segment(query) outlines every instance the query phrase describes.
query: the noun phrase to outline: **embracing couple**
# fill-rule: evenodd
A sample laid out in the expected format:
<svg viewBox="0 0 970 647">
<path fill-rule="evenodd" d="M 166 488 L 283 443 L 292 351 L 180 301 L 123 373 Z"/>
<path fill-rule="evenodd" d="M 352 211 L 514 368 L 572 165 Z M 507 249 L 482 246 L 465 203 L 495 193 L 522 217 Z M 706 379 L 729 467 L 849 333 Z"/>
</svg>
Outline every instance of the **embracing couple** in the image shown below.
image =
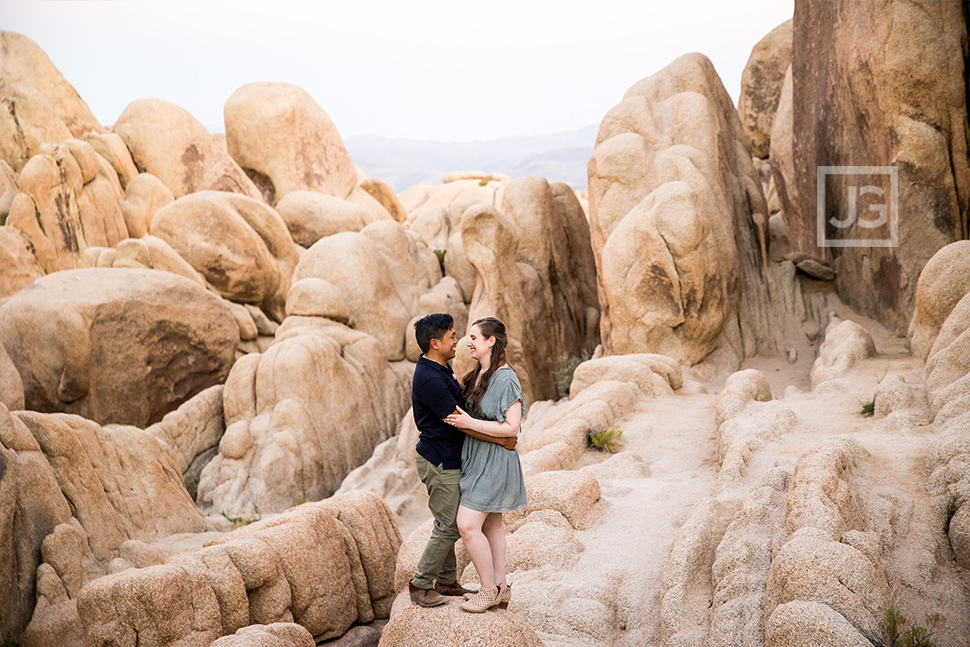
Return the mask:
<svg viewBox="0 0 970 647">
<path fill-rule="evenodd" d="M 415 459 L 417 471 L 429 494 L 429 507 L 434 518 L 433 531 L 409 586 L 411 601 L 427 608 L 445 603 L 445 596 L 464 596 L 463 610 L 481 613 L 494 606 L 507 607 L 512 595 L 505 574 L 506 539 L 502 513 L 527 506 L 522 468 L 514 445 L 525 410 L 521 387 L 515 372 L 506 362 L 507 338 L 504 323 L 491 316 L 474 321 L 469 332 L 468 348 L 476 364 L 458 383 L 448 362 L 455 357 L 458 338 L 450 314 L 430 314 L 415 323 L 415 336 L 422 353 L 414 371 L 412 394 L 413 414 L 419 433 Z M 460 536 L 478 572 L 482 587 L 476 592 L 459 585 L 454 544 Z"/>
</svg>

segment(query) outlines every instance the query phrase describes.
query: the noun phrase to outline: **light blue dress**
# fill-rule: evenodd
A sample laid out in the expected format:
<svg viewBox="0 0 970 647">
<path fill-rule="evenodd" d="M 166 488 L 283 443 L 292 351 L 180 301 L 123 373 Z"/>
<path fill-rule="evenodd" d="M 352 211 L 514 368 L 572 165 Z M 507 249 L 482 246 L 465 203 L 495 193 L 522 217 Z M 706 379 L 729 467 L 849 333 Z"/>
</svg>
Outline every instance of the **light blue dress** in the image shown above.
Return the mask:
<svg viewBox="0 0 970 647">
<path fill-rule="evenodd" d="M 463 443 L 460 482 L 461 505 L 480 512 L 498 513 L 521 509 L 527 506 L 526 493 L 521 465 L 517 451 L 504 449 L 501 445 L 466 436 Z M 479 411 L 469 413 L 479 419 L 505 422 L 505 411 L 518 400 L 525 416 L 525 408 L 520 384 L 514 370 L 509 365 L 496 370 L 480 403 Z"/>
</svg>

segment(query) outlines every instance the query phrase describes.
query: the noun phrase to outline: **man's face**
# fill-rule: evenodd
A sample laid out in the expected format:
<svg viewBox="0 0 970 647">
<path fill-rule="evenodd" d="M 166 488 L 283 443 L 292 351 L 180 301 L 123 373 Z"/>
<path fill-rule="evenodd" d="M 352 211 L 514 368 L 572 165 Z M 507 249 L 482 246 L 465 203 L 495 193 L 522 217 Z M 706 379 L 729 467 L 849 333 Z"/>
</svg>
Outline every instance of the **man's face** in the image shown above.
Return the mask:
<svg viewBox="0 0 970 647">
<path fill-rule="evenodd" d="M 441 339 L 436 340 L 432 340 L 432 344 L 436 344 L 438 352 L 447 360 L 453 359 L 456 355 L 458 339 L 455 329 L 452 327 L 443 335 Z"/>
</svg>

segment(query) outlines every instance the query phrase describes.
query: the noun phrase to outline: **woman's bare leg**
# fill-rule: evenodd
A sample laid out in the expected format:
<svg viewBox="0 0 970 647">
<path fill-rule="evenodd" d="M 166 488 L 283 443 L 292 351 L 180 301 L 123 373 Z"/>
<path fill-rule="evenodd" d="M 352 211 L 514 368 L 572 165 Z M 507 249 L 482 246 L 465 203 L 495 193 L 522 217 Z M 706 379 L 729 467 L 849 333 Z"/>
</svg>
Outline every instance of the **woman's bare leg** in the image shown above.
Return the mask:
<svg viewBox="0 0 970 647">
<path fill-rule="evenodd" d="M 470 556 L 478 572 L 483 589 L 495 590 L 497 582 L 494 577 L 494 569 L 492 561 L 492 555 L 488 539 L 483 532 L 483 526 L 490 514 L 473 510 L 460 505 L 457 514 L 457 523 L 464 545 Z M 503 551 L 503 569 L 504 567 L 504 549 Z"/>
<path fill-rule="evenodd" d="M 504 588 L 507 584 L 506 579 L 506 535 L 502 513 L 488 513 L 482 526 L 482 531 L 488 542 L 493 573 L 495 584 Z"/>
</svg>

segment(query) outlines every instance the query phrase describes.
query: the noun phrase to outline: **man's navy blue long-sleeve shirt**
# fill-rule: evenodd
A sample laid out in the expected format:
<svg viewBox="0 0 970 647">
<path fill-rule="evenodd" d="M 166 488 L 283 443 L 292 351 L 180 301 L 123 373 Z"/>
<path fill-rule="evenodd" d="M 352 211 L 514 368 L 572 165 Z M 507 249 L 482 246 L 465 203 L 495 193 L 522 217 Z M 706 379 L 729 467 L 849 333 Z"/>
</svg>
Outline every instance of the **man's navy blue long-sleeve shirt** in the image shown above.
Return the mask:
<svg viewBox="0 0 970 647">
<path fill-rule="evenodd" d="M 461 457 L 464 434 L 442 420 L 455 411 L 461 399 L 460 387 L 450 366 L 444 366 L 421 355 L 416 365 L 412 382 L 412 404 L 415 423 L 420 433 L 416 451 L 433 465 L 442 465 L 442 469 L 460 469 Z"/>
</svg>

